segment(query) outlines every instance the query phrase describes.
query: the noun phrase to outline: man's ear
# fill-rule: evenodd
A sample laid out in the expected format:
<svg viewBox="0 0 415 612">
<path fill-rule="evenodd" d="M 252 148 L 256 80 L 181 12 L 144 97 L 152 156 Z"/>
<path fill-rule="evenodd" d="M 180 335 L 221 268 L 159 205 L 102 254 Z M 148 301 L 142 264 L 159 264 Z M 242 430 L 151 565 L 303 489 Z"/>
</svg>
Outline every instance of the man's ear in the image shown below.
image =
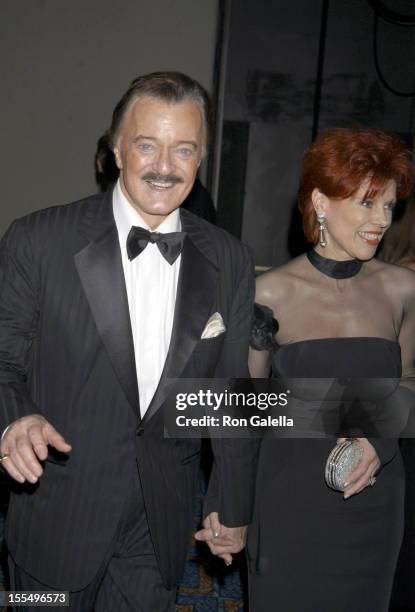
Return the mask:
<svg viewBox="0 0 415 612">
<path fill-rule="evenodd" d="M 316 214 L 322 215 L 321 214 L 325 215 L 327 211 L 327 197 L 316 187 L 312 192 L 311 197 L 313 206 Z"/>
<path fill-rule="evenodd" d="M 118 146 L 114 146 L 113 151 L 116 164 L 119 170 L 122 170 L 122 163 L 120 151 L 119 147 Z"/>
</svg>

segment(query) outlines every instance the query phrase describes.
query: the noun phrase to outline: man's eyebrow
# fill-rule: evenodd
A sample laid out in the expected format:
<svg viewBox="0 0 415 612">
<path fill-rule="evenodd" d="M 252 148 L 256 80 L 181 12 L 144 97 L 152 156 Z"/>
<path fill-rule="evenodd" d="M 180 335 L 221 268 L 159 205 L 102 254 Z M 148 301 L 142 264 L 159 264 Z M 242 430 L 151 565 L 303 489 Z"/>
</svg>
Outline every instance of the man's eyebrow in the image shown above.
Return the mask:
<svg viewBox="0 0 415 612">
<path fill-rule="evenodd" d="M 143 139 L 152 141 L 157 142 L 157 138 L 149 136 L 147 136 L 143 134 L 139 134 L 133 139 L 133 143 L 136 143 Z M 193 140 L 182 140 L 184 141 L 179 141 L 176 146 L 188 145 L 193 147 L 195 150 L 199 147 L 198 146 L 197 142 Z"/>
<path fill-rule="evenodd" d="M 196 142 L 192 140 L 185 140 L 183 141 L 179 141 L 178 145 L 180 146 L 183 145 L 189 145 L 196 149 L 198 148 L 198 146 Z"/>
<path fill-rule="evenodd" d="M 156 141 L 157 139 L 153 137 L 144 135 L 142 134 L 138 134 L 133 140 L 134 143 L 140 141 L 138 140 L 144 139 L 149 140 Z"/>
</svg>

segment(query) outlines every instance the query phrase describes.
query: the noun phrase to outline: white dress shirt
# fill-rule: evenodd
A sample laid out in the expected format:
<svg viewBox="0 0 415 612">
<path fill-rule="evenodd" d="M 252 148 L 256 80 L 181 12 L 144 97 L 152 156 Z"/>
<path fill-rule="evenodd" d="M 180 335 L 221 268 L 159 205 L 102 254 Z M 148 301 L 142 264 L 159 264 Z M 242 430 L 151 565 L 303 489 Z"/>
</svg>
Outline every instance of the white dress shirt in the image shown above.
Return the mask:
<svg viewBox="0 0 415 612">
<path fill-rule="evenodd" d="M 181 254 L 171 266 L 161 254 L 156 244 L 150 243 L 132 262 L 128 258 L 126 247 L 127 237 L 132 226 L 139 226 L 152 231 L 125 197 L 118 180 L 113 193 L 113 211 L 119 239 L 128 300 L 134 345 L 141 416 L 145 414 L 158 385 L 167 355 L 171 337 Z M 156 232 L 165 233 L 181 231 L 180 211 L 176 209 L 156 228 Z"/>
</svg>

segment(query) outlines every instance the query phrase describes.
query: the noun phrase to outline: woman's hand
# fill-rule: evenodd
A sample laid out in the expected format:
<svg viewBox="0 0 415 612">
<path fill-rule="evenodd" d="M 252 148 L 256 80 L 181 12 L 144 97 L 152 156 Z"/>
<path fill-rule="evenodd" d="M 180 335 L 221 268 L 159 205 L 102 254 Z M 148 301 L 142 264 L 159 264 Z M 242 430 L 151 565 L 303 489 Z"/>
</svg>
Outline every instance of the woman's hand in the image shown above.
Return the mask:
<svg viewBox="0 0 415 612">
<path fill-rule="evenodd" d="M 357 438 L 363 449 L 363 456 L 361 462 L 355 470 L 349 474 L 345 484 L 344 499 L 346 499 L 360 492 L 366 487 L 375 485 L 376 480 L 375 475 L 379 469 L 381 463 L 374 447 L 366 438 Z M 346 438 L 340 438 L 337 442 L 343 442 Z"/>
</svg>

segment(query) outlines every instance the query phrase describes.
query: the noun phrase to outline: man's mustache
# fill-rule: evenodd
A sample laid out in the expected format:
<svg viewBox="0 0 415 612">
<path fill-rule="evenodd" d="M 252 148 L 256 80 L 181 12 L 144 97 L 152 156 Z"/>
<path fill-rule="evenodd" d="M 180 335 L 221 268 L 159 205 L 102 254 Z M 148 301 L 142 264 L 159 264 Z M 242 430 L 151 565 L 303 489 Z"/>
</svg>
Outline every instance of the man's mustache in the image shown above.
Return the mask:
<svg viewBox="0 0 415 612">
<path fill-rule="evenodd" d="M 180 183 L 184 183 L 183 178 L 174 174 L 164 175 L 153 172 L 147 172 L 141 179 L 148 182 L 167 183 L 173 183 L 175 184 Z"/>
</svg>

